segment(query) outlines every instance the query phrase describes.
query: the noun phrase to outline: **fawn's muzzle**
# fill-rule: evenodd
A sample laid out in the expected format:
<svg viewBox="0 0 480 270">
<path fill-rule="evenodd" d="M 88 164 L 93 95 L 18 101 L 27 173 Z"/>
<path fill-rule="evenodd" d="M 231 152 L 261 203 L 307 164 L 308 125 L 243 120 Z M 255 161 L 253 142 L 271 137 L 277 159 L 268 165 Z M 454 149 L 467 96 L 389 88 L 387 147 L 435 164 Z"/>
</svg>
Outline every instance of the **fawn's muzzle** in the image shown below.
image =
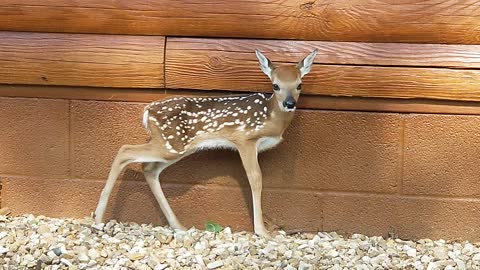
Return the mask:
<svg viewBox="0 0 480 270">
<path fill-rule="evenodd" d="M 283 102 L 283 106 L 288 109 L 294 109 L 296 105 L 296 103 L 295 99 L 292 98 L 294 97 L 289 97 Z"/>
</svg>

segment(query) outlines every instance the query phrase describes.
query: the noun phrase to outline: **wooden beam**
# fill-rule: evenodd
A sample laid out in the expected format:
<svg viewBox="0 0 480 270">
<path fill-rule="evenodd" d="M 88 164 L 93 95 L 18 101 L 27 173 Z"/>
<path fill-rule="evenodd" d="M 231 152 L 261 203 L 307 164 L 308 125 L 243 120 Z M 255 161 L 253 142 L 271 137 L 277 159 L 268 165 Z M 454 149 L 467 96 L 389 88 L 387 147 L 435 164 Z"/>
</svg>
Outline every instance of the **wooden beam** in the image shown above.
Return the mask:
<svg viewBox="0 0 480 270">
<path fill-rule="evenodd" d="M 0 96 L 5 97 L 45 98 L 58 99 L 87 100 L 123 101 L 146 102 L 163 99 L 167 97 L 165 89 L 149 89 L 127 88 L 106 88 L 67 86 L 47 86 L 25 85 L 0 85 Z"/>
<path fill-rule="evenodd" d="M 0 30 L 84 33 L 100 33 L 117 34 L 226 37 L 288 39 L 344 41 L 476 44 L 480 44 L 480 3 L 469 0 L 445 1 L 345 0 L 286 0 L 282 1 L 266 0 L 261 1 L 247 0 L 205 0 L 201 1 L 187 0 L 129 1 L 85 0 L 81 1 L 61 0 L 2 0 L 0 4 Z"/>
<path fill-rule="evenodd" d="M 480 115 L 480 103 L 477 102 L 465 101 L 432 100 L 428 99 L 402 99 L 380 98 L 344 97 L 340 97 L 313 95 L 301 95 L 298 105 L 300 109 L 309 110 L 324 110 L 347 111 L 381 112 L 402 113 L 444 114 L 461 115 Z M 167 96 L 183 96 L 187 95 L 198 96 L 209 95 L 213 96 L 217 95 L 240 94 L 242 93 L 237 93 L 217 91 L 209 91 L 170 89 L 166 89 Z"/>
<path fill-rule="evenodd" d="M 373 43 L 351 42 L 305 41 L 277 40 L 239 39 L 185 38 L 167 37 L 167 53 L 180 53 L 184 51 L 215 54 L 229 52 L 228 57 L 239 60 L 252 60 L 251 54 L 255 49 L 259 49 L 274 61 L 294 63 L 301 60 L 309 53 L 315 49 L 319 50 L 314 63 L 322 64 L 361 65 L 396 66 L 427 67 L 468 68 L 480 68 L 480 45 L 420 44 L 396 43 Z"/>
<path fill-rule="evenodd" d="M 480 115 L 480 105 L 478 102 L 434 100 L 422 99 L 408 99 L 404 100 L 400 99 L 378 98 L 344 97 L 318 96 L 303 96 L 299 101 L 299 107 L 303 109 L 322 110 L 349 111 L 385 112 L 400 113 L 442 114 L 457 115 Z"/>
<path fill-rule="evenodd" d="M 160 36 L 126 36 L 71 34 L 0 32 L 0 83 L 11 84 L 67 85 L 72 86 L 125 87 L 164 88 L 164 54 L 165 38 Z"/>
<path fill-rule="evenodd" d="M 170 97 L 177 96 L 213 96 L 239 94 L 235 92 L 168 89 L 158 89 L 112 88 L 72 87 L 63 87 L 19 85 L 0 85 L 0 97 L 33 98 L 48 98 L 78 100 L 98 100 L 107 101 L 140 102 L 145 103 Z M 361 111 L 406 113 L 450 114 L 473 115 L 480 115 L 480 103 L 476 102 L 412 99 L 404 100 L 396 99 L 374 98 L 344 97 L 316 96 L 306 95 L 302 95 L 299 104 L 299 109 L 320 110 Z"/>
<path fill-rule="evenodd" d="M 344 44 L 327 47 L 325 43 L 317 43 L 300 42 L 300 46 L 296 46 L 298 42 L 291 41 L 281 44 L 271 41 L 232 40 L 218 39 L 213 41 L 205 39 L 169 38 L 167 44 L 165 67 L 166 87 L 186 89 L 250 91 L 270 91 L 271 85 L 265 75 L 260 71 L 253 49 L 259 47 L 266 51 L 272 51 L 271 60 L 275 62 L 298 61 L 314 47 L 321 47 L 320 54 L 310 74 L 304 80 L 304 94 L 321 95 L 397 98 L 421 98 L 455 100 L 480 101 L 480 53 L 479 46 L 451 46 L 409 45 L 377 44 L 373 46 L 350 44 Z M 284 53 L 291 49 L 293 54 Z M 415 54 L 415 48 L 419 53 Z"/>
</svg>

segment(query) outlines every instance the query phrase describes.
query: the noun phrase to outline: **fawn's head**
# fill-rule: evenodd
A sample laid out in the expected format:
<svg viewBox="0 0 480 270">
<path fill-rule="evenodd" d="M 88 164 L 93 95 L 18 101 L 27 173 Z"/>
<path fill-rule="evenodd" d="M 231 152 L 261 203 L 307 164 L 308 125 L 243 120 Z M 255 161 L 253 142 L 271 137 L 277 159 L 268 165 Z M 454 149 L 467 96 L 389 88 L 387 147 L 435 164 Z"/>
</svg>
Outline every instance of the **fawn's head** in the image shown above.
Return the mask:
<svg viewBox="0 0 480 270">
<path fill-rule="evenodd" d="M 259 61 L 261 70 L 270 78 L 275 98 L 280 109 L 287 112 L 294 111 L 296 107 L 296 104 L 302 89 L 302 78 L 310 72 L 314 59 L 317 54 L 317 50 L 315 50 L 306 57 L 295 66 L 285 66 L 275 67 L 269 59 L 258 50 L 256 50 L 256 55 Z"/>
</svg>

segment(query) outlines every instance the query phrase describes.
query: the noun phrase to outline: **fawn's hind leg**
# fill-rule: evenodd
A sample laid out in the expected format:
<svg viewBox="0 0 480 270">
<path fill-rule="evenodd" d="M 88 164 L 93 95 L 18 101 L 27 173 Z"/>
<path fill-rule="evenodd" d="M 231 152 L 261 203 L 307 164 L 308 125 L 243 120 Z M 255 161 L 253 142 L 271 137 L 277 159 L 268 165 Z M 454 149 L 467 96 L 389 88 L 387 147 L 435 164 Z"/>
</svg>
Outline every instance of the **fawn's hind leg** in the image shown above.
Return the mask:
<svg viewBox="0 0 480 270">
<path fill-rule="evenodd" d="M 163 192 L 160 184 L 159 177 L 160 173 L 171 164 L 175 163 L 175 161 L 171 161 L 167 162 L 156 162 L 144 163 L 143 166 L 144 174 L 147 182 L 169 224 L 173 229 L 182 230 L 187 230 L 178 220 L 170 206 Z"/>
<path fill-rule="evenodd" d="M 113 162 L 106 184 L 102 192 L 97 206 L 94 214 L 95 222 L 100 224 L 103 220 L 109 198 L 115 183 L 119 175 L 124 168 L 129 164 L 133 162 L 161 162 L 165 161 L 161 155 L 160 150 L 151 144 L 147 144 L 137 145 L 125 145 L 121 147 Z"/>
</svg>

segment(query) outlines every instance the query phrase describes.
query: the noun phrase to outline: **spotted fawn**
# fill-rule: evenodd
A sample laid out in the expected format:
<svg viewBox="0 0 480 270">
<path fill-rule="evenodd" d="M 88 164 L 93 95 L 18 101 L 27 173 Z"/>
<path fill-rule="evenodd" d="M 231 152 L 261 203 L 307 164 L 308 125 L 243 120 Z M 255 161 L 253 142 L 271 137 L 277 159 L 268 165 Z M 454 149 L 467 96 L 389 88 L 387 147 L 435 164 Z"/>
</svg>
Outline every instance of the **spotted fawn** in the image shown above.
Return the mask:
<svg viewBox="0 0 480 270">
<path fill-rule="evenodd" d="M 94 216 L 96 223 L 102 223 L 109 198 L 116 180 L 121 172 L 129 163 L 136 162 L 142 163 L 146 180 L 169 224 L 174 229 L 184 230 L 185 228 L 178 220 L 165 197 L 159 182 L 159 175 L 164 169 L 182 159 L 202 149 L 227 148 L 238 150 L 250 184 L 253 199 L 254 227 L 255 233 L 262 236 L 269 236 L 264 225 L 261 206 L 262 176 L 258 161 L 258 153 L 274 147 L 281 142 L 283 134 L 291 122 L 302 87 L 302 79 L 311 69 L 317 50 L 314 51 L 296 65 L 275 67 L 269 59 L 257 50 L 256 54 L 262 71 L 269 77 L 272 83 L 273 94 L 269 95 L 259 93 L 237 96 L 209 97 L 178 97 L 154 102 L 146 106 L 143 115 L 143 125 L 150 133 L 150 140 L 144 145 L 123 145 L 114 160 L 105 186 L 101 194 Z"/>
</svg>

